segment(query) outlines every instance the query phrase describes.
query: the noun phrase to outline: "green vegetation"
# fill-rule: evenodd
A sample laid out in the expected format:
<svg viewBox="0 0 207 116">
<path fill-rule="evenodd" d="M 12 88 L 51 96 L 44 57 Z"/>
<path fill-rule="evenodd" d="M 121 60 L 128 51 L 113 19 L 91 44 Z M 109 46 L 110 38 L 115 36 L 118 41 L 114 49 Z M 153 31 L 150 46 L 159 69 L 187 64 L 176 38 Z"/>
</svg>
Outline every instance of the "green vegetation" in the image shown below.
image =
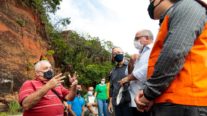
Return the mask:
<svg viewBox="0 0 207 116">
<path fill-rule="evenodd" d="M 43 30 L 40 31 L 46 33 L 46 38 L 51 47 L 47 52 L 46 55 L 51 55 L 54 57 L 56 68 L 61 68 L 63 73 L 72 73 L 77 72 L 79 76 L 78 79 L 80 83 L 86 86 L 90 85 L 94 85 L 98 83 L 102 78 L 107 76 L 110 71 L 112 67 L 110 60 L 110 51 L 113 46 L 112 42 L 108 41 L 100 41 L 98 37 L 92 37 L 89 35 L 85 36 L 81 36 L 74 31 L 69 31 L 61 32 L 60 26 L 61 28 L 70 24 L 70 18 L 66 18 L 60 19 L 52 24 L 49 20 L 50 20 L 49 13 L 55 13 L 59 8 L 60 2 L 63 0 L 23 0 L 19 3 L 23 6 L 28 8 L 32 8 L 34 13 L 36 13 L 37 17 L 44 26 Z"/>
<path fill-rule="evenodd" d="M 17 20 L 16 18 L 16 23 L 17 23 L 22 27 L 24 27 L 26 25 L 26 21 L 24 19 L 18 18 Z"/>
<path fill-rule="evenodd" d="M 108 48 L 111 47 L 105 44 L 101 44 L 100 40 L 96 37 L 92 37 L 88 36 L 87 39 L 72 31 L 67 31 L 62 33 L 64 34 L 60 35 L 55 35 L 52 41 L 53 48 L 56 52 L 54 56 L 57 65 L 61 67 L 63 72 L 67 71 L 72 72 L 76 71 L 79 75 L 79 82 L 87 86 L 90 85 L 94 85 L 98 83 L 101 79 L 102 78 L 107 76 L 110 71 L 112 67 L 110 60 L 110 52 L 105 49 L 106 45 Z M 60 37 L 63 36 L 64 40 Z M 67 66 L 72 66 L 72 68 L 71 68 Z"/>
<path fill-rule="evenodd" d="M 21 108 L 21 107 L 17 101 L 12 101 L 7 105 L 9 106 L 9 110 L 8 113 L 11 114 L 17 114 L 18 112 Z"/>
<path fill-rule="evenodd" d="M 9 115 L 5 112 L 0 112 L 0 116 L 7 116 Z"/>
<path fill-rule="evenodd" d="M 32 63 L 28 62 L 27 61 L 26 67 L 27 71 L 29 71 L 33 69 L 34 67 L 34 65 Z"/>
<path fill-rule="evenodd" d="M 48 50 L 46 54 L 47 55 L 54 55 L 55 51 L 53 50 Z"/>
</svg>

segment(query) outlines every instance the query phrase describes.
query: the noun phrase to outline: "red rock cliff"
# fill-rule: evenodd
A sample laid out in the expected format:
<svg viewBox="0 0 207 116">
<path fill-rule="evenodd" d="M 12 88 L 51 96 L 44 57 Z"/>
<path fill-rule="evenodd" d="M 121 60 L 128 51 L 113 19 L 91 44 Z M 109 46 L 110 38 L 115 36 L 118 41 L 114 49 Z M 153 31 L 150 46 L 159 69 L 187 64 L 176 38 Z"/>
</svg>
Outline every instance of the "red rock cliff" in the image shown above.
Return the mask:
<svg viewBox="0 0 207 116">
<path fill-rule="evenodd" d="M 42 54 L 43 54 L 47 51 L 48 45 L 44 28 L 44 24 L 42 24 L 37 14 L 32 11 L 32 9 L 23 7 L 16 2 L 19 0 L 0 0 L 0 94 L 7 92 L 17 91 L 21 85 L 26 79 L 30 79 L 34 77 L 33 68 L 33 64 L 39 60 Z"/>
</svg>

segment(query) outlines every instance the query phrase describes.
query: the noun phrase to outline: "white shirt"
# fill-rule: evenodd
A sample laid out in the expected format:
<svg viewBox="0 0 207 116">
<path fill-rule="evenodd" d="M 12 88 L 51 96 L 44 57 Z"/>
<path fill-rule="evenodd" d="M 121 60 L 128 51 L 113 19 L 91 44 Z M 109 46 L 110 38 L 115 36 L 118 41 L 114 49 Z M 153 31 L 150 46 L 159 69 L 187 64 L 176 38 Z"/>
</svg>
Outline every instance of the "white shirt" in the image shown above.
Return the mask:
<svg viewBox="0 0 207 116">
<path fill-rule="evenodd" d="M 137 80 L 132 81 L 131 80 L 129 89 L 131 97 L 131 102 L 130 106 L 132 107 L 136 107 L 136 105 L 134 99 L 138 92 L 142 89 L 144 85 L 143 85 L 147 78 L 147 72 L 148 64 L 148 60 L 153 46 L 153 44 L 154 43 L 150 44 L 144 47 L 141 53 L 140 54 L 140 58 L 136 60 L 132 74 Z"/>
<path fill-rule="evenodd" d="M 95 98 L 96 100 L 95 96 L 91 95 L 93 96 L 88 96 L 88 103 L 95 103 Z M 97 113 L 98 113 L 98 110 L 96 106 L 91 106 L 93 111 Z M 89 109 L 88 108 L 88 110 L 89 110 Z M 92 112 L 91 111 L 91 113 L 92 113 Z"/>
<path fill-rule="evenodd" d="M 88 96 L 88 103 L 95 103 L 95 96 Z"/>
</svg>

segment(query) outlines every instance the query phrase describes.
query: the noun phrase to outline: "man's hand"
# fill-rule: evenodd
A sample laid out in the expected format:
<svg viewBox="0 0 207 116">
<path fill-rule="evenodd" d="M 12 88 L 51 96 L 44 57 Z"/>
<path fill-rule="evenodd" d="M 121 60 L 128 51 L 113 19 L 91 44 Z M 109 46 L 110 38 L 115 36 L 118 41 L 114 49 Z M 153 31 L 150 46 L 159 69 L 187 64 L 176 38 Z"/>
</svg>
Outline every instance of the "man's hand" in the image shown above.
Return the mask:
<svg viewBox="0 0 207 116">
<path fill-rule="evenodd" d="M 46 83 L 46 86 L 50 88 L 48 89 L 51 89 L 59 85 L 63 82 L 65 81 L 63 79 L 66 77 L 61 75 L 63 74 L 61 73 L 55 76 L 50 80 Z"/>
<path fill-rule="evenodd" d="M 123 84 L 127 83 L 134 80 L 138 80 L 131 74 L 129 74 L 129 75 L 121 79 L 119 82 L 120 85 L 123 86 Z"/>
<path fill-rule="evenodd" d="M 129 77 L 127 76 L 123 78 L 119 81 L 118 81 L 121 86 L 124 86 L 122 85 L 126 83 L 129 82 Z"/>
<path fill-rule="evenodd" d="M 144 97 L 144 94 L 142 89 L 135 98 L 135 102 L 137 106 L 137 109 L 141 112 L 148 111 L 151 107 L 153 105 L 153 101 L 150 101 Z"/>
<path fill-rule="evenodd" d="M 108 106 L 108 109 L 111 114 L 113 111 L 113 107 L 111 101 L 110 102 Z"/>
<path fill-rule="evenodd" d="M 69 94 L 64 98 L 68 100 L 73 100 L 76 94 L 77 86 L 78 82 L 76 73 L 74 74 L 73 74 L 72 78 L 70 74 L 68 75 L 69 77 L 69 81 L 71 84 L 71 90 Z"/>
<path fill-rule="evenodd" d="M 69 75 L 69 82 L 71 83 L 71 87 L 73 87 L 77 85 L 78 83 L 76 71 L 71 78 L 71 75 L 69 73 L 68 77 Z"/>
</svg>

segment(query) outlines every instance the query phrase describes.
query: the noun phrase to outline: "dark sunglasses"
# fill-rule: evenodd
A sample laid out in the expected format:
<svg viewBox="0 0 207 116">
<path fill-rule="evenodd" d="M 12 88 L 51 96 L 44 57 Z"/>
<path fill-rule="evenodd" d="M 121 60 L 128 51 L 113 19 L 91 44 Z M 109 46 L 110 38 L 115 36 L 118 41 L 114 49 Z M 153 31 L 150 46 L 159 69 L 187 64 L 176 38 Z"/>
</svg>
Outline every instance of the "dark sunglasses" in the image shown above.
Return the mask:
<svg viewBox="0 0 207 116">
<path fill-rule="evenodd" d="M 143 37 L 148 37 L 146 36 L 138 36 L 140 37 L 135 37 L 134 41 L 135 40 L 138 40 Z"/>
</svg>

